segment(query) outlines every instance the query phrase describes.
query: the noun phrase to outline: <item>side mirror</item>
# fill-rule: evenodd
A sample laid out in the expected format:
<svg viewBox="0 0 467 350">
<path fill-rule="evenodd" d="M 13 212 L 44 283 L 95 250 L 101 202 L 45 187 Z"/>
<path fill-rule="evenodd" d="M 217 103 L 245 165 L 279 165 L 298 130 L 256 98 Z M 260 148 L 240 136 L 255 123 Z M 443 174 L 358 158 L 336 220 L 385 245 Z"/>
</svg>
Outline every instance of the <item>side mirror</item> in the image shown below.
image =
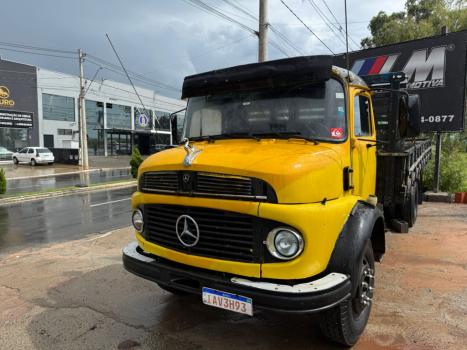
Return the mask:
<svg viewBox="0 0 467 350">
<path fill-rule="evenodd" d="M 178 144 L 180 140 L 179 139 L 178 131 L 177 126 L 177 119 L 176 115 L 170 118 L 171 127 L 172 137 L 172 144 Z"/>
<path fill-rule="evenodd" d="M 411 94 L 409 95 L 405 94 L 401 94 L 399 102 L 399 133 L 401 137 L 415 137 L 420 135 L 421 129 L 421 108 L 419 95 Z"/>
<path fill-rule="evenodd" d="M 409 127 L 407 136 L 412 137 L 419 136 L 421 132 L 421 106 L 420 99 L 419 95 L 413 94 L 408 96 L 408 125 Z"/>
</svg>

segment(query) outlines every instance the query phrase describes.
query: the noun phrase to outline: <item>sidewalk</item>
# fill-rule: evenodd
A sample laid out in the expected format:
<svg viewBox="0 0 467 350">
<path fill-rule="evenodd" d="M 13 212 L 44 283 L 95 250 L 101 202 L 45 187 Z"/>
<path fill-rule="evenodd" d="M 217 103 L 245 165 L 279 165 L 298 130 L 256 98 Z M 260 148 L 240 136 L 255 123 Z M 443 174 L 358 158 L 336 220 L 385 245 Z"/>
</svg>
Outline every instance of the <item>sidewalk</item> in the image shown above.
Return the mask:
<svg viewBox="0 0 467 350">
<path fill-rule="evenodd" d="M 44 165 L 32 166 L 25 164 L 14 165 L 13 163 L 1 163 L 0 168 L 4 169 L 7 180 L 16 179 L 16 180 L 46 177 L 62 175 L 85 173 L 89 172 L 90 173 L 101 170 L 122 169 L 130 169 L 130 161 L 131 157 L 127 156 L 109 157 L 96 157 L 89 157 L 89 170 L 83 170 L 80 166 L 55 163 L 54 165 Z"/>
<path fill-rule="evenodd" d="M 90 157 L 90 169 L 84 171 L 80 166 L 60 164 L 32 166 L 25 164 L 13 165 L 15 164 L 1 164 L 0 167 L 5 170 L 7 181 L 7 191 L 4 195 L 0 195 L 0 202 L 8 202 L 13 199 L 28 198 L 26 199 L 58 196 L 64 193 L 74 193 L 76 189 L 85 187 L 88 191 L 92 191 L 104 185 L 115 186 L 134 186 L 135 182 L 131 175 L 129 163 L 130 157 L 126 156 L 119 157 Z"/>
</svg>

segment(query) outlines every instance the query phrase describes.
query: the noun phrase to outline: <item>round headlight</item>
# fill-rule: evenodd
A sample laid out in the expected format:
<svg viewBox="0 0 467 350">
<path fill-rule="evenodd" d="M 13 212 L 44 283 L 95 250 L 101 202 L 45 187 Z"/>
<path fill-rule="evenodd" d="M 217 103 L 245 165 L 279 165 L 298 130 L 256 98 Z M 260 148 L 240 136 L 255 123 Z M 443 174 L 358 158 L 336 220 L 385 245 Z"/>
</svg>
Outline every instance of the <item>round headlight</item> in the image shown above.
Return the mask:
<svg viewBox="0 0 467 350">
<path fill-rule="evenodd" d="M 294 230 L 289 228 L 280 227 L 274 229 L 268 234 L 266 242 L 267 247 L 270 253 L 275 257 L 279 259 L 285 260 L 289 260 L 294 258 L 298 256 L 303 250 L 304 244 L 302 236 L 298 232 Z"/>
<path fill-rule="evenodd" d="M 143 213 L 141 212 L 142 211 L 138 209 L 134 211 L 133 210 L 132 218 L 132 222 L 134 227 L 138 232 L 142 232 L 144 223 L 143 218 Z"/>
</svg>

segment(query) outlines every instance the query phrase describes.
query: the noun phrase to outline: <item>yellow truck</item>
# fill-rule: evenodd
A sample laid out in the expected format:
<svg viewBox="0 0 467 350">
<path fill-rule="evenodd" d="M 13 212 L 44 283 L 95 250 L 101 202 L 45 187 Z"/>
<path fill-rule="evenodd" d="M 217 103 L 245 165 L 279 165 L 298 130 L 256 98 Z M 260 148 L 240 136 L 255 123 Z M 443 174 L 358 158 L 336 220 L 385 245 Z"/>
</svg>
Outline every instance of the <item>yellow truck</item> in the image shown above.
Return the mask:
<svg viewBox="0 0 467 350">
<path fill-rule="evenodd" d="M 139 168 L 138 187 L 132 198 L 132 219 L 136 232 L 136 241 L 123 248 L 124 267 L 130 272 L 157 283 L 161 288 L 176 294 L 197 293 L 204 304 L 253 316 L 259 310 L 290 313 L 320 312 L 322 332 L 333 341 L 346 345 L 354 345 L 365 328 L 370 313 L 375 287 L 375 261 L 380 261 L 385 251 L 385 222 L 409 226 L 415 222 L 421 172 L 429 156 L 429 143 L 410 137 L 410 130 L 416 130 L 418 99 L 401 88 L 403 74 L 390 74 L 381 78 L 390 87 L 374 89 L 361 78 L 344 69 L 333 66 L 332 56 L 308 56 L 238 66 L 186 77 L 183 86 L 183 96 L 187 101 L 183 140 L 179 146 L 151 155 Z"/>
</svg>

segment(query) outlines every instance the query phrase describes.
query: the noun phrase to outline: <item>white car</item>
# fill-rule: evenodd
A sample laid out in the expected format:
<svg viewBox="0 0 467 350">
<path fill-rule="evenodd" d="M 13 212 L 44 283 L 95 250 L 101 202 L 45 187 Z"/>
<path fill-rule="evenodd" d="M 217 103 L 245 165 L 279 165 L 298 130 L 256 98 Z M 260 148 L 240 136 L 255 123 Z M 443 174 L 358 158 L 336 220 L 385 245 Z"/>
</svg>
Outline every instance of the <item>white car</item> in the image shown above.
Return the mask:
<svg viewBox="0 0 467 350">
<path fill-rule="evenodd" d="M 32 165 L 41 164 L 50 164 L 50 165 L 54 163 L 54 156 L 52 152 L 48 148 L 38 147 L 27 147 L 22 149 L 18 152 L 13 153 L 12 157 L 14 164 L 23 163 L 28 163 Z"/>
</svg>

